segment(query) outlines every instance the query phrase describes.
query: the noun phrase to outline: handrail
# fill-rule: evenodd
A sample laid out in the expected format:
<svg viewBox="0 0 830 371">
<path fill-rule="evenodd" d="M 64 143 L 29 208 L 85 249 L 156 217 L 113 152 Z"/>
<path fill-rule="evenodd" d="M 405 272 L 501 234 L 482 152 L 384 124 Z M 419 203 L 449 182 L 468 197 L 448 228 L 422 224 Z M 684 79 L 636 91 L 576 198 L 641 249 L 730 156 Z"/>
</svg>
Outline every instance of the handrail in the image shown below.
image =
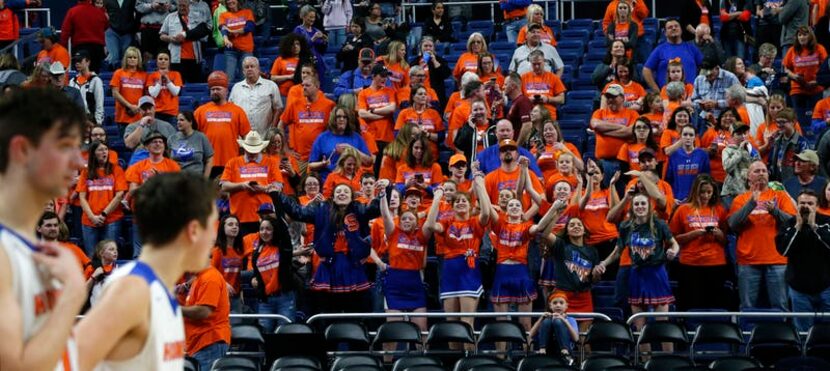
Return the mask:
<svg viewBox="0 0 830 371">
<path fill-rule="evenodd" d="M 25 8 L 24 11 L 24 26 L 25 28 L 29 28 L 29 18 L 28 16 L 30 12 L 46 12 L 47 18 L 47 27 L 51 27 L 52 26 L 51 21 L 51 9 L 49 8 Z"/>
<path fill-rule="evenodd" d="M 625 323 L 632 324 L 634 320 L 641 318 L 666 317 L 675 318 L 700 318 L 723 317 L 743 317 L 766 318 L 778 318 L 782 317 L 791 318 L 830 318 L 830 312 L 642 312 L 632 315 Z"/>
<path fill-rule="evenodd" d="M 319 320 L 343 318 L 403 318 L 408 321 L 410 317 L 440 318 L 455 317 L 470 317 L 479 318 L 502 317 L 542 317 L 546 312 L 461 312 L 457 313 L 439 312 L 421 312 L 417 313 L 324 313 L 313 315 L 306 320 L 307 325 Z M 611 322 L 611 318 L 604 314 L 600 313 L 568 313 L 568 316 L 579 318 L 586 318 L 599 319 Z"/>
<path fill-rule="evenodd" d="M 232 319 L 236 318 L 240 318 L 245 319 L 245 318 L 260 319 L 260 318 L 267 319 L 275 319 L 282 320 L 288 323 L 293 323 L 293 321 L 287 317 L 283 315 L 277 314 L 241 314 L 231 313 L 229 317 Z"/>
<path fill-rule="evenodd" d="M 15 49 L 14 54 L 16 58 L 21 59 L 17 52 L 17 47 L 20 43 L 27 42 L 38 37 L 38 33 L 34 32 L 21 38 L 19 38 L 12 43 L 0 49 L 0 53 L 7 53 L 9 49 Z"/>
</svg>

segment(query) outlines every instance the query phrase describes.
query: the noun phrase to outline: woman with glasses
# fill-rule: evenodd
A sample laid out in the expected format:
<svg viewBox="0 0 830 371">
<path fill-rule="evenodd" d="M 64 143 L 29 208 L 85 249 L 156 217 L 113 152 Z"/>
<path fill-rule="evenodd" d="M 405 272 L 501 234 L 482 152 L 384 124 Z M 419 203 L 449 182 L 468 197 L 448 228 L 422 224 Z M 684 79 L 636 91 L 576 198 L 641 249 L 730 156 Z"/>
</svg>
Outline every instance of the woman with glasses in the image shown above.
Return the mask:
<svg viewBox="0 0 830 371">
<path fill-rule="evenodd" d="M 478 32 L 474 32 L 469 37 L 467 43 L 467 51 L 460 56 L 453 71 L 453 77 L 458 83 L 461 79 L 462 75 L 466 72 L 471 72 L 475 73 L 478 69 L 478 59 L 480 54 L 489 52 L 486 41 L 483 35 Z M 500 71 L 497 65 L 496 67 L 497 71 Z"/>
<path fill-rule="evenodd" d="M 520 29 L 516 41 L 517 48 L 527 42 L 528 26 L 532 24 L 537 24 L 541 26 L 541 41 L 555 47 L 557 44 L 554 31 L 548 26 L 544 24 L 544 19 L 545 17 L 544 10 L 539 4 L 533 4 L 527 7 L 527 24 Z"/>
<path fill-rule="evenodd" d="M 648 148 L 656 152 L 658 148 L 657 144 L 652 134 L 653 129 L 647 117 L 641 116 L 635 122 L 632 128 L 632 138 L 630 142 L 622 145 L 616 159 L 621 161 L 623 165 L 623 173 L 629 170 L 641 170 L 639 159 L 639 154 L 643 149 Z"/>
<path fill-rule="evenodd" d="M 324 181 L 338 162 L 339 157 L 346 149 L 350 148 L 356 151 L 360 157 L 358 166 L 362 164 L 370 164 L 374 162 L 374 157 L 369 151 L 365 141 L 357 130 L 357 123 L 354 112 L 342 106 L 337 106 L 330 117 L 327 130 L 320 134 L 314 141 L 309 159 L 309 171 L 316 171 Z"/>
</svg>

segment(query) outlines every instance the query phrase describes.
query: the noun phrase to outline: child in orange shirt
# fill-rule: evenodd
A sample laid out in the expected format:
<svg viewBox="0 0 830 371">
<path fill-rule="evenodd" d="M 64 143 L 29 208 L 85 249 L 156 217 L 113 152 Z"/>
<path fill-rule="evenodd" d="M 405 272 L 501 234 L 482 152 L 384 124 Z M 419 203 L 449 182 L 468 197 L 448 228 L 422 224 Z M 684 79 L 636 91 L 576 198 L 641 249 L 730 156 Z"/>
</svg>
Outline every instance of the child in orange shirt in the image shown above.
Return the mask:
<svg viewBox="0 0 830 371">
<path fill-rule="evenodd" d="M 118 257 L 118 247 L 115 241 L 106 239 L 98 242 L 95 248 L 95 253 L 94 258 L 85 270 L 85 275 L 87 279 L 87 286 L 90 293 L 90 305 L 94 305 L 103 289 L 104 281 L 112 272 L 117 266 L 116 261 Z"/>
</svg>

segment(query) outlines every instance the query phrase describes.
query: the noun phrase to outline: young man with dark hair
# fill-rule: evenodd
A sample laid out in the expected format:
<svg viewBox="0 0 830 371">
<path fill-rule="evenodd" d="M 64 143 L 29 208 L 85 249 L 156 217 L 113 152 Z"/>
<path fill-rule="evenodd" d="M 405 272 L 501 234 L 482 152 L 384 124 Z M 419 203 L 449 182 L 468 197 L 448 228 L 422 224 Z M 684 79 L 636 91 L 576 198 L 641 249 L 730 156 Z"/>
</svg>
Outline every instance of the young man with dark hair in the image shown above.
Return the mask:
<svg viewBox="0 0 830 371">
<path fill-rule="evenodd" d="M 85 270 L 87 265 L 90 264 L 90 259 L 82 249 L 73 243 L 59 241 L 60 231 L 62 222 L 57 214 L 53 212 L 47 211 L 42 214 L 38 221 L 36 231 L 38 236 L 42 241 L 53 242 L 65 249 L 72 252 L 76 258 L 82 271 Z"/>
<path fill-rule="evenodd" d="M 215 187 L 207 180 L 196 175 L 181 173 L 162 173 L 148 180 L 134 195 L 135 209 L 134 215 L 140 236 L 145 245 L 138 259 L 116 269 L 105 284 L 101 297 L 76 328 L 79 339 L 80 363 L 85 371 L 99 365 L 110 370 L 182 370 L 185 348 L 185 337 L 182 312 L 173 294 L 173 288 L 185 272 L 200 272 L 207 266 L 209 253 L 216 237 L 218 214 L 214 202 L 216 195 Z"/>
<path fill-rule="evenodd" d="M 72 325 L 86 298 L 86 288 L 82 273 L 73 254 L 53 243 L 37 240 L 35 230 L 47 202 L 65 193 L 83 163 L 80 153 L 81 129 L 84 118 L 83 112 L 61 93 L 51 89 L 28 89 L 17 92 L 0 102 L 0 215 L 0 311 L 5 318 L 0 324 L 3 340 L 0 344 L 0 370 L 71 370 L 77 367 L 77 350 L 71 335 Z"/>
</svg>

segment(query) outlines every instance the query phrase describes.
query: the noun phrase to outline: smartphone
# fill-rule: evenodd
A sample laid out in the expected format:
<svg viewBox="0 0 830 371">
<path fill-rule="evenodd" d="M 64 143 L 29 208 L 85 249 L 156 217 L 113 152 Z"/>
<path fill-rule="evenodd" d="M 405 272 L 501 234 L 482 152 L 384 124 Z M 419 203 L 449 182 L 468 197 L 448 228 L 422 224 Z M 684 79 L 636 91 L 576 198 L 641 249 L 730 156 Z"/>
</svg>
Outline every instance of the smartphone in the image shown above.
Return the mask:
<svg viewBox="0 0 830 371">
<path fill-rule="evenodd" d="M 415 176 L 415 180 L 419 183 L 424 183 L 425 179 L 423 174 L 416 174 Z"/>
<path fill-rule="evenodd" d="M 713 232 L 715 227 L 713 226 L 706 226 L 705 229 L 705 231 L 709 233 Z"/>
<path fill-rule="evenodd" d="M 256 186 L 258 186 L 258 182 L 254 181 L 250 181 L 248 184 L 253 187 Z"/>
<path fill-rule="evenodd" d="M 541 95 L 537 94 L 535 95 L 534 96 L 534 101 L 538 102 L 541 101 Z"/>
</svg>

